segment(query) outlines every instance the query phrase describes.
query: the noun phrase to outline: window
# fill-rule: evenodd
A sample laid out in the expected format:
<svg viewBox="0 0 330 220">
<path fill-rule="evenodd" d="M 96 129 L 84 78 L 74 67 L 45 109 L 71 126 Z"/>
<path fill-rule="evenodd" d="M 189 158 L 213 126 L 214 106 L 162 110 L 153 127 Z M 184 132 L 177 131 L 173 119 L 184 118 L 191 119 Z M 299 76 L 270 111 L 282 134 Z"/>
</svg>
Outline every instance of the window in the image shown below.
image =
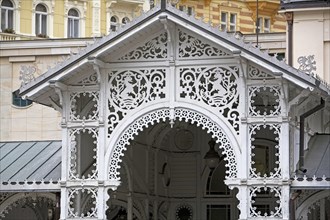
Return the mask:
<svg viewBox="0 0 330 220">
<path fill-rule="evenodd" d="M 21 98 L 18 94 L 19 94 L 19 90 L 17 90 L 13 92 L 12 95 L 12 104 L 17 107 L 26 107 L 31 105 L 32 103 L 32 101 L 30 100 L 25 100 Z"/>
<path fill-rule="evenodd" d="M 235 32 L 236 30 L 236 25 L 237 15 L 235 13 L 221 12 L 221 19 L 220 23 L 221 25 L 221 29 L 222 31 L 226 31 Z"/>
<path fill-rule="evenodd" d="M 187 7 L 183 5 L 179 5 L 179 10 L 184 12 L 188 14 L 188 15 L 192 15 L 193 13 L 193 7 L 187 6 L 189 7 Z"/>
<path fill-rule="evenodd" d="M 14 10 L 13 3 L 9 0 L 3 0 L 1 4 L 1 30 L 3 31 L 7 29 L 13 29 L 13 20 Z"/>
<path fill-rule="evenodd" d="M 222 31 L 226 31 L 227 29 L 227 19 L 228 13 L 226 12 L 221 12 L 221 29 Z"/>
<path fill-rule="evenodd" d="M 270 31 L 270 29 L 271 23 L 269 18 L 260 17 L 257 19 L 256 30 L 258 30 L 258 33 L 269 33 Z"/>
<path fill-rule="evenodd" d="M 265 33 L 269 33 L 270 31 L 270 19 L 266 18 L 264 20 L 264 31 Z"/>
<path fill-rule="evenodd" d="M 110 30 L 112 31 L 116 31 L 118 26 L 117 18 L 114 16 L 112 16 L 110 20 Z"/>
<path fill-rule="evenodd" d="M 128 17 L 124 17 L 122 20 L 122 24 L 126 24 L 130 22 L 130 19 Z"/>
<path fill-rule="evenodd" d="M 38 36 L 43 36 L 43 37 L 47 36 L 47 10 L 45 6 L 41 4 L 39 4 L 36 6 L 35 23 L 35 34 Z"/>
<path fill-rule="evenodd" d="M 70 9 L 68 13 L 68 38 L 75 38 L 79 37 L 79 15 L 78 11 L 74 9 Z"/>
<path fill-rule="evenodd" d="M 230 20 L 229 27 L 229 31 L 234 32 L 236 31 L 236 14 L 230 14 Z"/>
</svg>

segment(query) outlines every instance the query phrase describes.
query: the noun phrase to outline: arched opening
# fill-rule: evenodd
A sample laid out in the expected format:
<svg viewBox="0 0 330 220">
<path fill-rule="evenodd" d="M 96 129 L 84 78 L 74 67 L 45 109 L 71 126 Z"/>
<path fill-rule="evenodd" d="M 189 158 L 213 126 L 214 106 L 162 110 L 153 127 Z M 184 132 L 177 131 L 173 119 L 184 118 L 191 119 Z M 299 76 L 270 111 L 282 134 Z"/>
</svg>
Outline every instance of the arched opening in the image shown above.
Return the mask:
<svg viewBox="0 0 330 220">
<path fill-rule="evenodd" d="M 169 119 L 159 122 L 147 127 L 141 131 L 125 146 L 127 149 L 121 159 L 119 173 L 121 184 L 116 191 L 109 191 L 110 197 L 108 204 L 109 208 L 107 212 L 108 219 L 118 219 L 116 214 L 121 213 L 125 218 L 130 215 L 131 219 L 175 219 L 179 220 L 186 219 L 200 219 L 213 220 L 222 218 L 224 213 L 226 213 L 226 219 L 238 219 L 239 213 L 237 208 L 238 202 L 236 198 L 237 191 L 231 191 L 225 184 L 226 173 L 229 169 L 226 165 L 226 156 L 220 148 L 221 143 L 217 143 L 214 148 L 219 156 L 220 160 L 215 169 L 209 167 L 205 156 L 210 149 L 208 142 L 214 138 L 212 133 L 208 133 L 196 124 L 198 122 L 188 121 L 182 121 L 178 120 L 171 124 Z M 125 206 L 115 205 L 116 201 L 124 202 Z"/>
</svg>

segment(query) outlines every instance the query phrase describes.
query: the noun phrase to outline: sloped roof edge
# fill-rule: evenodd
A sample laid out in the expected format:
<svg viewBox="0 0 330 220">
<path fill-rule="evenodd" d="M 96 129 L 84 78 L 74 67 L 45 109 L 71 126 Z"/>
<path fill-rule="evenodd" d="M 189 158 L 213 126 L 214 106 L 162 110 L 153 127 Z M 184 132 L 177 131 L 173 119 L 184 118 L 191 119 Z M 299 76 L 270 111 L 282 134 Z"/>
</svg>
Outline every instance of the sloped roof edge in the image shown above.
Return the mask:
<svg viewBox="0 0 330 220">
<path fill-rule="evenodd" d="M 189 16 L 185 13 L 162 1 L 161 5 L 157 5 L 152 9 L 142 15 L 124 26 L 119 28 L 119 30 L 99 39 L 96 39 L 94 44 L 89 45 L 83 50 L 64 61 L 29 83 L 22 85 L 20 89 L 20 95 L 24 96 L 39 86 L 47 82 L 64 71 L 92 55 L 101 48 L 110 44 L 121 37 L 137 28 L 141 25 L 151 20 L 158 20 L 160 15 L 165 16 L 167 15 L 172 18 L 198 29 L 222 41 L 231 46 L 237 48 L 237 53 L 241 53 L 241 56 L 248 58 L 253 58 L 279 70 L 287 75 L 283 77 L 295 83 L 295 80 L 299 80 L 312 87 L 317 87 L 327 95 L 330 95 L 330 86 L 326 82 L 321 80 L 317 76 L 309 75 L 294 68 L 288 65 L 284 62 L 278 60 L 274 57 L 268 55 L 267 51 L 263 52 L 251 44 L 244 43 L 243 39 L 238 39 L 232 34 L 220 31 L 218 27 L 213 27 L 210 23 L 206 23 L 201 20 L 196 19 L 194 16 Z"/>
</svg>

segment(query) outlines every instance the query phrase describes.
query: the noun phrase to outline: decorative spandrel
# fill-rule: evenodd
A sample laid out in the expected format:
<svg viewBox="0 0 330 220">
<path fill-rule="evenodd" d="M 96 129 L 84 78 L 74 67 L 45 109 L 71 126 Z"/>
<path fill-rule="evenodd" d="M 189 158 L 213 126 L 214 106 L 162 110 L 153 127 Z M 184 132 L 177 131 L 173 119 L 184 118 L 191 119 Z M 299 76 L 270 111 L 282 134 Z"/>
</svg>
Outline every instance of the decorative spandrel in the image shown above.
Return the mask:
<svg viewBox="0 0 330 220">
<path fill-rule="evenodd" d="M 167 41 L 168 41 L 166 31 L 158 36 L 149 41 L 144 44 L 139 46 L 118 59 L 120 61 L 124 61 L 151 60 L 164 59 L 168 57 L 168 48 L 167 50 L 168 45 Z"/>
<path fill-rule="evenodd" d="M 239 122 L 238 101 L 239 103 L 238 84 L 237 80 L 238 76 L 239 68 L 235 66 L 206 66 L 204 67 L 183 67 L 179 69 L 179 86 L 178 90 L 180 99 L 188 99 L 195 100 L 215 109 L 218 112 L 230 123 L 235 131 L 239 134 Z"/>
<path fill-rule="evenodd" d="M 251 79 L 260 79 L 258 80 L 265 79 L 274 79 L 274 76 L 252 65 L 249 65 L 248 68 L 248 78 Z"/>
<path fill-rule="evenodd" d="M 166 98 L 166 69 L 142 69 L 140 70 L 121 70 L 113 71 L 109 73 L 108 108 L 109 111 L 108 116 L 108 123 L 109 127 L 108 130 L 109 136 L 113 130 L 123 117 L 131 110 L 135 109 L 143 104 L 153 101 L 160 100 Z"/>
<path fill-rule="evenodd" d="M 214 57 L 224 57 L 229 56 L 231 55 L 224 50 L 211 45 L 210 43 L 204 42 L 206 41 L 198 38 L 198 37 L 188 33 L 180 29 L 179 28 L 177 32 L 178 34 L 178 58 L 181 59 L 191 58 Z"/>
</svg>

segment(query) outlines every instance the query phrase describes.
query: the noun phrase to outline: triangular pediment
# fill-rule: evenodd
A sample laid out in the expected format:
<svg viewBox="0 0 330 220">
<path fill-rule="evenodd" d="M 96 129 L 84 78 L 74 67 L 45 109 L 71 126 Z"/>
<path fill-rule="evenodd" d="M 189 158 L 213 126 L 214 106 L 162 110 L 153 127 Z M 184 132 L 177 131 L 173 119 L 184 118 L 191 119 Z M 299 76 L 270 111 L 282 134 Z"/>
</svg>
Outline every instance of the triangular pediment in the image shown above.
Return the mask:
<svg viewBox="0 0 330 220">
<path fill-rule="evenodd" d="M 116 64 L 115 69 L 122 63 L 126 63 L 130 62 L 139 65 L 144 65 L 143 62 L 166 61 L 166 62 L 191 60 L 195 65 L 197 60 L 223 60 L 235 60 L 250 64 L 247 69 L 246 77 L 252 79 L 260 79 L 258 78 L 270 79 L 277 75 L 302 88 L 314 87 L 319 80 L 314 77 L 310 76 L 293 68 L 271 56 L 250 44 L 245 43 L 232 34 L 219 31 L 219 29 L 187 15 L 170 6 L 157 6 L 141 17 L 122 27 L 116 32 L 97 40 L 86 48 L 48 71 L 40 77 L 21 86 L 21 95 L 27 95 L 30 99 L 34 99 L 43 94 L 43 97 L 47 97 L 46 92 L 54 93 L 47 87 L 48 81 L 60 81 L 66 84 L 77 84 L 85 78 L 89 78 L 88 71 L 91 75 L 97 73 L 97 68 L 102 68 L 106 65 L 111 64 Z M 320 88 L 328 93 L 330 90 L 327 84 L 321 82 Z M 42 102 L 47 102 L 48 98 L 38 101 Z"/>
</svg>

